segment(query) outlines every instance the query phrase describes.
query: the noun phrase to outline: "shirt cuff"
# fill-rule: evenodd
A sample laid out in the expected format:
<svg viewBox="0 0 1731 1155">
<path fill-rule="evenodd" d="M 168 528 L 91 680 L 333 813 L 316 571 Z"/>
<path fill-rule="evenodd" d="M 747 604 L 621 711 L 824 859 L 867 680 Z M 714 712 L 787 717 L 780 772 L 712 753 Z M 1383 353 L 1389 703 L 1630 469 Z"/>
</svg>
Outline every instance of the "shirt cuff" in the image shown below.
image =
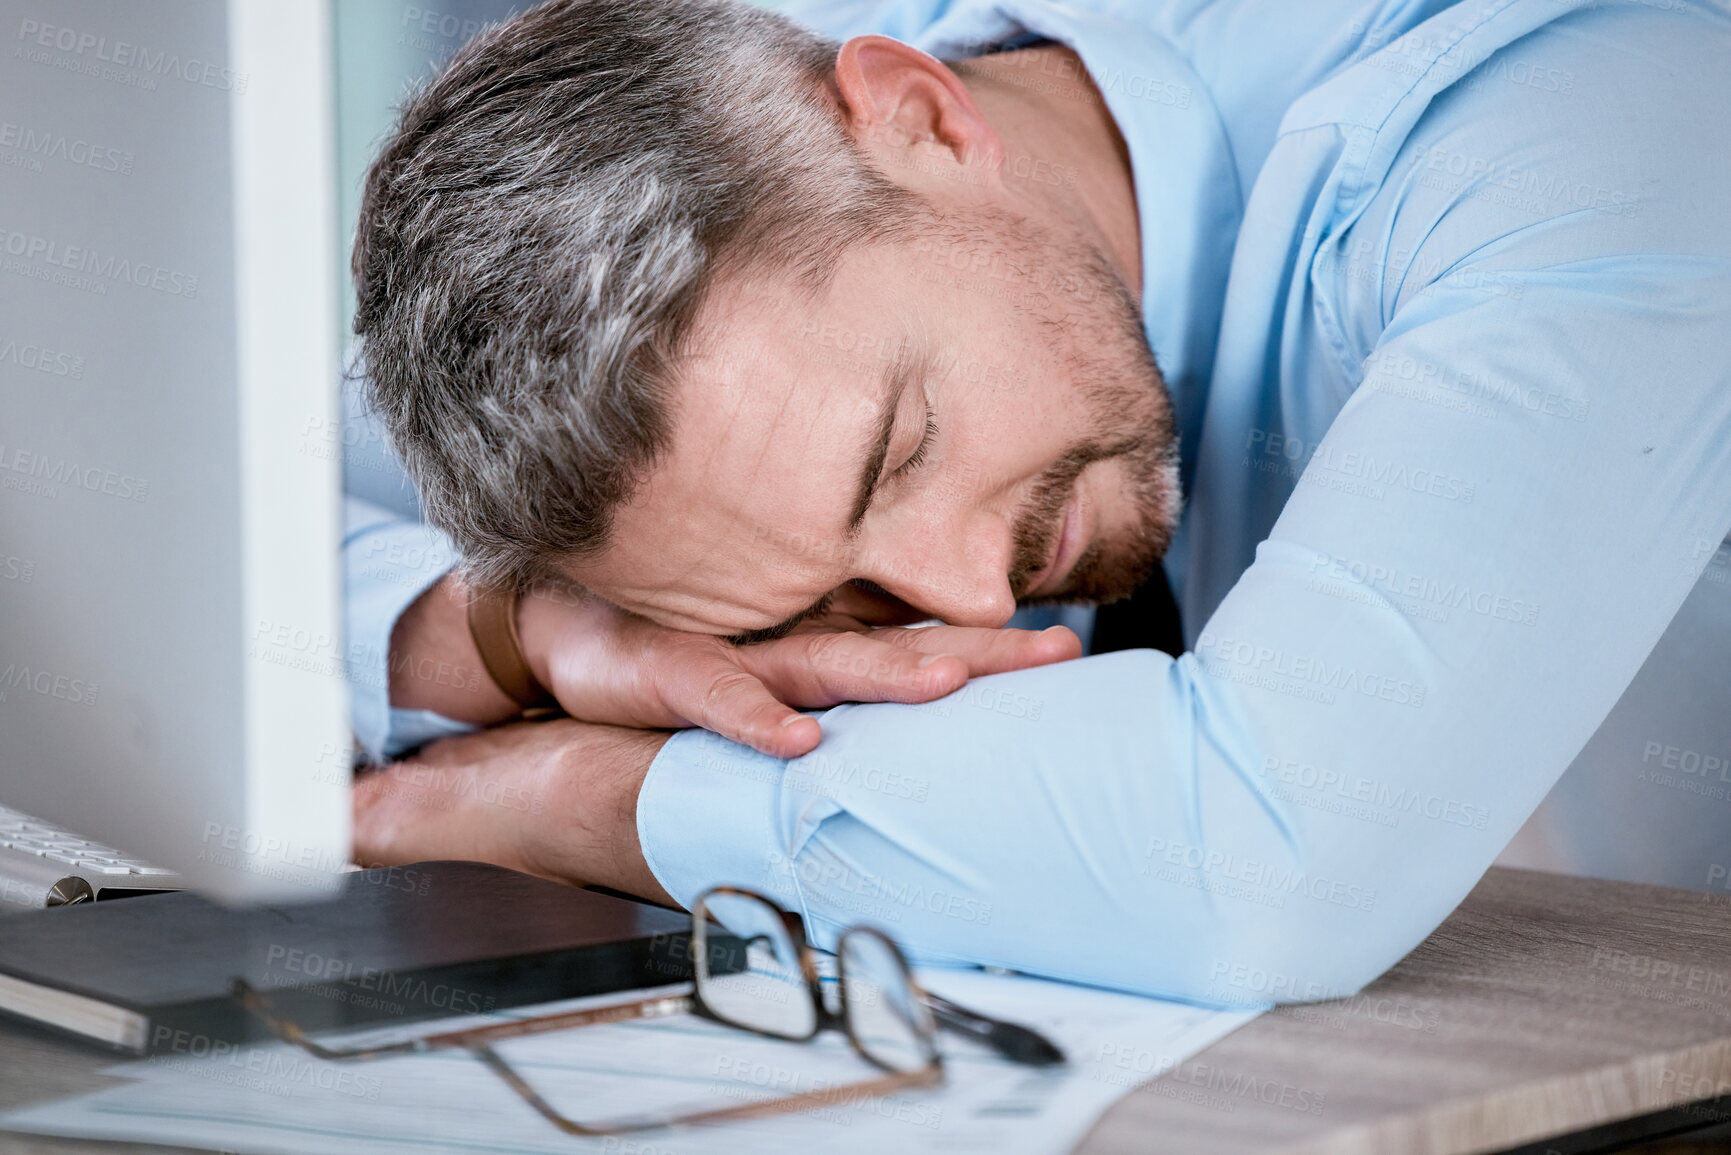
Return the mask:
<svg viewBox="0 0 1731 1155">
<path fill-rule="evenodd" d="M 470 724 L 456 721 L 431 711 L 423 710 L 407 710 L 392 707 L 388 712 L 388 724 L 380 749 L 384 759 L 393 759 L 433 741 L 446 737 L 473 732 L 478 728 Z"/>
<path fill-rule="evenodd" d="M 352 724 L 355 738 L 370 761 L 381 761 L 428 741 L 473 728 L 429 712 L 392 709 L 389 702 L 389 642 L 398 618 L 422 594 L 450 570 L 457 558 L 447 538 L 440 532 L 420 524 L 397 520 L 371 504 L 352 498 L 346 501 L 345 513 L 348 532 L 343 545 L 345 595 L 346 669 L 350 686 Z"/>
<path fill-rule="evenodd" d="M 816 800 L 822 813 L 785 815 L 781 809 L 782 782 L 788 763 L 702 730 L 682 730 L 665 743 L 650 767 L 639 794 L 636 813 L 640 845 L 647 864 L 666 892 L 687 909 L 701 891 L 721 883 L 760 891 L 790 909 L 799 910 L 794 860 L 807 835 L 834 808 L 824 800 Z"/>
</svg>

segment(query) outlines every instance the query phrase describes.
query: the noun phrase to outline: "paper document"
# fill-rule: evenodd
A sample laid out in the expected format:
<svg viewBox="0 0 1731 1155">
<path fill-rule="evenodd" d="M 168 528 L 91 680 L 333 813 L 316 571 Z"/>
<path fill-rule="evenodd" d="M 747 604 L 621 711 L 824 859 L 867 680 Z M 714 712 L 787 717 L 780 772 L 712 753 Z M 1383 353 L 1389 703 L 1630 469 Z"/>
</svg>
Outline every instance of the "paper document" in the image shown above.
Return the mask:
<svg viewBox="0 0 1731 1155">
<path fill-rule="evenodd" d="M 1070 1059 L 1064 1068 L 1020 1067 L 948 1032 L 940 1032 L 946 1078 L 940 1087 L 789 1114 L 588 1139 L 561 1134 L 468 1052 L 448 1051 L 378 1060 L 325 1063 L 283 1043 L 213 1053 L 209 1041 L 187 1040 L 180 1051 L 117 1065 L 106 1072 L 135 1082 L 1 1115 L 0 1128 L 48 1134 L 177 1144 L 262 1155 L 422 1155 L 429 1152 L 613 1153 L 617 1155 L 753 1155 L 800 1151 L 861 1155 L 975 1152 L 1008 1155 L 1068 1152 L 1113 1101 L 1250 1020 L 1256 1012 L 1221 1012 L 1014 975 L 931 969 L 919 971 L 921 985 L 971 1009 L 1033 1027 L 1061 1046 Z M 668 1108 L 695 1109 L 867 1080 L 876 1073 L 833 1031 L 805 1045 L 772 1040 L 687 1015 L 589 1027 L 513 1039 L 497 1048 L 557 1109 L 578 1122 L 600 1122 Z M 343 1037 L 345 1042 L 378 1042 L 483 1022 L 623 1001 L 613 994 L 477 1018 L 372 1030 Z"/>
</svg>

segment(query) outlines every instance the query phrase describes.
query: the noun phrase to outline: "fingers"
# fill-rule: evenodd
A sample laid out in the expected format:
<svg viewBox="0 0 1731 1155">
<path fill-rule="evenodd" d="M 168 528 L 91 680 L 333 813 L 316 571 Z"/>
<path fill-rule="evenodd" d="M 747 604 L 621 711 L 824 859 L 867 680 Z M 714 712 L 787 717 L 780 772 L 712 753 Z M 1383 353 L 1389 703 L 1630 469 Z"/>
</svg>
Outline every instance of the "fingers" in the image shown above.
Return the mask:
<svg viewBox="0 0 1731 1155">
<path fill-rule="evenodd" d="M 796 708 L 822 708 L 848 701 L 922 703 L 959 690 L 970 677 L 1019 669 L 1080 657 L 1082 644 L 1074 633 L 1060 626 L 1043 631 L 934 627 L 922 629 L 889 628 L 863 633 L 846 632 L 801 634 L 753 646 L 725 647 L 711 639 L 692 639 L 674 659 L 658 663 L 654 675 L 658 699 L 679 723 L 698 726 L 778 758 L 798 757 L 817 747 L 823 735 L 818 721 L 800 714 Z"/>
<path fill-rule="evenodd" d="M 661 700 L 683 723 L 698 726 L 775 757 L 799 757 L 817 746 L 822 737 L 818 721 L 801 714 L 771 691 L 756 674 L 740 667 L 734 655 L 745 651 L 717 651 L 710 653 L 688 653 L 684 660 L 658 672 L 657 681 Z"/>
<path fill-rule="evenodd" d="M 970 675 L 966 661 L 940 652 L 924 652 L 888 642 L 874 634 L 841 633 L 799 635 L 737 651 L 741 667 L 751 672 L 780 700 L 803 707 L 824 707 L 848 701 L 926 702 L 957 690 Z"/>
<path fill-rule="evenodd" d="M 501 795 L 492 753 L 510 732 L 524 728 L 522 723 L 447 738 L 430 745 L 411 758 L 357 775 L 352 788 L 352 857 L 366 867 L 445 859 L 465 859 L 493 862 L 521 870 L 520 863 L 510 858 L 513 820 L 521 816 L 481 802 Z M 521 777 L 533 772 L 532 758 L 526 758 L 510 772 Z"/>
<path fill-rule="evenodd" d="M 1042 631 L 936 626 L 919 629 L 882 629 L 873 631 L 865 637 L 920 653 L 942 653 L 954 656 L 965 665 L 970 676 L 981 676 L 1075 659 L 1082 655 L 1081 641 L 1074 632 L 1063 626 L 1054 626 Z"/>
</svg>

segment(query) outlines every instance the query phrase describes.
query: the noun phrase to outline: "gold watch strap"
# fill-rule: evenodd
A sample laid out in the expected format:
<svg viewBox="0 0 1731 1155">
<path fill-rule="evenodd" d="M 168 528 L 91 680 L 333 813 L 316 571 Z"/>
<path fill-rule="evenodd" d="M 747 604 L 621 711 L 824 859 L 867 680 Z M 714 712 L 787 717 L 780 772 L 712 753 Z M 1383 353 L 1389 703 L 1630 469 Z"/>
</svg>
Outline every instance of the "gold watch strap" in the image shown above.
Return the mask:
<svg viewBox="0 0 1731 1155">
<path fill-rule="evenodd" d="M 470 633 L 485 668 L 501 691 L 528 711 L 555 705 L 555 699 L 538 681 L 525 660 L 516 624 L 517 595 L 513 593 L 472 592 L 466 611 Z"/>
</svg>

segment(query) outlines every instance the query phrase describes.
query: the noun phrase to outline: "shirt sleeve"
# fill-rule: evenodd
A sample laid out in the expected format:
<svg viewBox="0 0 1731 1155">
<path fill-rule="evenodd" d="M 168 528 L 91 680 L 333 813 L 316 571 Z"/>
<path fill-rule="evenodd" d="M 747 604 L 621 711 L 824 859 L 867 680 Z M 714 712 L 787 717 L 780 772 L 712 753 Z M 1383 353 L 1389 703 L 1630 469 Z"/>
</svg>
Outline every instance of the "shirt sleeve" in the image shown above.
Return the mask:
<svg viewBox="0 0 1731 1155">
<path fill-rule="evenodd" d="M 652 870 L 677 900 L 720 881 L 766 888 L 803 914 L 821 943 L 852 922 L 878 923 L 926 960 L 956 959 L 1216 1006 L 1335 997 L 1355 991 L 1410 951 L 1459 903 L 1602 721 L 1655 644 L 1731 524 L 1731 262 L 1653 219 L 1625 233 L 1632 251 L 1607 253 L 1600 214 L 1537 222 L 1450 257 L 1439 276 L 1400 285 L 1400 303 L 1374 335 L 1361 378 L 1310 458 L 1272 531 L 1183 658 L 1138 651 L 980 679 L 935 705 L 847 705 L 827 712 L 818 750 L 782 764 L 705 735 L 676 735 L 653 764 L 639 799 L 639 832 Z M 1490 416 L 1409 389 L 1407 367 L 1476 389 L 1505 390 Z"/>
<path fill-rule="evenodd" d="M 389 703 L 390 638 L 398 618 L 419 596 L 452 568 L 456 557 L 446 535 L 419 522 L 398 519 L 385 509 L 355 497 L 345 499 L 345 537 L 342 548 L 345 593 L 346 667 L 350 685 L 352 726 L 356 740 L 371 762 L 384 761 L 440 737 L 474 729 L 431 712 L 395 709 Z"/>
</svg>

